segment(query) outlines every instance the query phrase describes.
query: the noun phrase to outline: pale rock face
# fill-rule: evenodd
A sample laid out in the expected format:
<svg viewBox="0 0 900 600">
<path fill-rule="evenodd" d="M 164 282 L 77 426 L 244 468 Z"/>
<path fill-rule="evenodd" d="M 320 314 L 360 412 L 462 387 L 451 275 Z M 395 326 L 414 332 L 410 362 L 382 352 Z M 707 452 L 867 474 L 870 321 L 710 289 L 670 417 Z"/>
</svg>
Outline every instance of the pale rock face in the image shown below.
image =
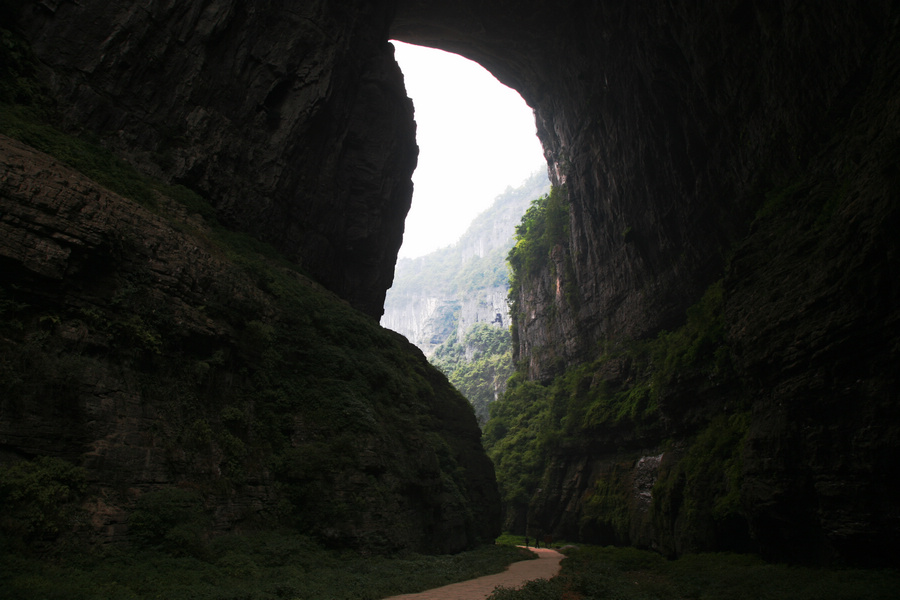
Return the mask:
<svg viewBox="0 0 900 600">
<path fill-rule="evenodd" d="M 442 324 L 447 312 L 452 314 L 455 309 L 455 302 L 451 299 L 423 294 L 404 297 L 388 305 L 380 321 L 383 326 L 401 334 L 420 349 L 427 356 L 431 356 L 435 348 L 445 340 L 448 332 L 446 326 Z"/>
<path fill-rule="evenodd" d="M 493 205 L 478 216 L 456 244 L 419 258 L 400 260 L 395 271 L 395 287 L 388 291 L 381 325 L 403 335 L 429 356 L 456 331 L 457 340 L 463 340 L 466 332 L 475 324 L 484 323 L 504 328 L 511 327 L 505 257 L 514 242 L 515 229 L 530 202 L 549 192 L 549 179 L 539 171 L 517 188 L 509 187 L 495 198 Z M 466 269 L 480 260 L 484 262 L 474 276 L 478 277 L 489 271 L 488 283 L 467 281 L 461 278 Z M 500 278 L 494 274 L 502 268 L 504 275 Z M 492 285 L 500 280 L 504 285 Z"/>
<path fill-rule="evenodd" d="M 650 508 L 653 487 L 656 482 L 663 453 L 658 455 L 646 456 L 641 457 L 635 464 L 634 469 L 634 474 L 633 491 L 637 500 L 639 510 L 646 513 Z"/>
<path fill-rule="evenodd" d="M 456 329 L 457 339 L 463 339 L 464 334 L 475 324 L 485 323 L 501 327 L 509 327 L 509 312 L 507 300 L 508 287 L 498 287 L 477 290 L 463 298 L 455 297 L 441 297 L 421 295 L 394 300 L 386 309 L 381 321 L 383 326 L 401 334 L 422 350 L 428 358 L 434 350 L 447 339 L 452 330 L 448 328 L 448 318 L 456 314 L 458 318 Z"/>
<path fill-rule="evenodd" d="M 501 328 L 509 328 L 508 286 L 484 288 L 467 297 L 461 302 L 457 330 L 458 339 L 463 339 L 465 333 L 474 325 L 480 323 L 486 323 Z M 471 351 L 467 349 L 467 360 L 472 360 Z"/>
</svg>

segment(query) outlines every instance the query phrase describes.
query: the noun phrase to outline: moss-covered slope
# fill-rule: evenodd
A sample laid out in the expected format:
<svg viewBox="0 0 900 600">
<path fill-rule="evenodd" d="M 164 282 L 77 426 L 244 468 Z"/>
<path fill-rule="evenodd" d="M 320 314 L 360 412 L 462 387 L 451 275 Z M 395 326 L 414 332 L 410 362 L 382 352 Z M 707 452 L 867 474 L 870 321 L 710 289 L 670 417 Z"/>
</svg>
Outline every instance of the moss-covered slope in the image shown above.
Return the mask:
<svg viewBox="0 0 900 600">
<path fill-rule="evenodd" d="M 21 118 L 23 112 L 6 107 L 3 128 L 55 147 L 80 148 L 75 163 L 93 153 L 121 167 L 132 181 L 144 205 L 114 193 L 48 155 L 5 136 L 0 139 L 0 213 L 0 337 L 0 444 L 3 469 L 49 470 L 40 457 L 52 457 L 84 469 L 79 477 L 60 476 L 59 484 L 70 491 L 37 506 L 15 478 L 3 480 L 3 534 L 35 543 L 73 532 L 94 538 L 191 544 L 217 530 L 251 527 L 293 526 L 333 544 L 381 549 L 458 550 L 497 534 L 497 494 L 492 467 L 481 447 L 479 430 L 471 407 L 414 347 L 319 286 L 268 247 L 247 236 L 228 231 L 194 211 L 204 203 L 185 189 L 161 186 L 138 175 L 99 150 Z"/>
</svg>

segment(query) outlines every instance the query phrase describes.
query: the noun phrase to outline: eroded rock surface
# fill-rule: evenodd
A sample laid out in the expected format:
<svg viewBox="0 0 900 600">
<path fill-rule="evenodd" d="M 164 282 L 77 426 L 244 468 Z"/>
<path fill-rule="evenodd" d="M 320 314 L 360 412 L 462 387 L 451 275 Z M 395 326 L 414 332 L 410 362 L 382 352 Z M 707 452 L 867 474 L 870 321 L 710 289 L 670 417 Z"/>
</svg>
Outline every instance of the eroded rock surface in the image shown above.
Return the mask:
<svg viewBox="0 0 900 600">
<path fill-rule="evenodd" d="M 704 2 L 689 6 L 651 2 L 521 2 L 512 10 L 503 2 L 420 2 L 401 0 L 392 31 L 399 39 L 456 51 L 482 63 L 533 106 L 554 184 L 565 184 L 571 213 L 571 232 L 551 248 L 546 268 L 519 288 L 518 355 L 531 379 L 546 382 L 600 351 L 680 327 L 686 310 L 714 280 L 723 278 L 729 354 L 737 370 L 732 379 L 711 381 L 688 374 L 661 398 L 659 432 L 593 431 L 552 451 L 528 513 L 516 512 L 508 522 L 555 530 L 561 536 L 593 535 L 600 542 L 639 543 L 675 553 L 713 547 L 760 550 L 776 558 L 886 560 L 871 548 L 888 548 L 897 557 L 896 472 L 896 428 L 899 385 L 890 365 L 897 361 L 896 261 L 897 177 L 897 67 L 898 14 L 893 2 L 850 2 L 808 6 L 796 3 Z M 753 410 L 743 454 L 741 500 L 748 522 L 690 521 L 705 509 L 678 499 L 663 507 L 662 491 L 653 527 L 630 532 L 628 524 L 646 523 L 637 498 L 615 500 L 645 456 L 661 452 L 660 436 L 671 441 L 661 471 L 675 474 L 702 423 L 745 404 Z M 632 384 L 639 375 L 626 368 L 594 378 L 617 390 Z M 605 531 L 584 532 L 592 505 L 606 509 Z M 667 502 L 694 484 L 676 481 Z"/>
<path fill-rule="evenodd" d="M 66 127 L 77 131 L 88 130 L 150 174 L 190 186 L 210 199 L 222 221 L 272 243 L 329 288 L 372 316 L 381 316 L 384 293 L 390 284 L 412 192 L 410 177 L 417 159 L 411 108 L 387 37 L 388 13 L 382 4 L 367 2 L 329 2 L 245 4 L 231 0 L 138 4 L 125 1 L 97 4 L 25 2 L 18 23 L 44 67 L 44 80 L 64 110 Z"/>
<path fill-rule="evenodd" d="M 0 135 L 0 297 L 3 314 L 0 357 L 0 454 L 6 463 L 41 456 L 59 457 L 86 468 L 91 486 L 83 506 L 82 535 L 107 541 L 128 540 L 130 512 L 145 494 L 177 487 L 198 493 L 213 530 L 226 531 L 249 527 L 296 526 L 334 544 L 379 550 L 457 551 L 497 535 L 499 508 L 493 468 L 481 448 L 479 428 L 470 406 L 410 343 L 386 331 L 311 280 L 282 265 L 277 266 L 216 242 L 216 231 L 174 201 L 161 196 L 154 211 L 112 193 L 55 160 L 9 138 Z"/>
</svg>

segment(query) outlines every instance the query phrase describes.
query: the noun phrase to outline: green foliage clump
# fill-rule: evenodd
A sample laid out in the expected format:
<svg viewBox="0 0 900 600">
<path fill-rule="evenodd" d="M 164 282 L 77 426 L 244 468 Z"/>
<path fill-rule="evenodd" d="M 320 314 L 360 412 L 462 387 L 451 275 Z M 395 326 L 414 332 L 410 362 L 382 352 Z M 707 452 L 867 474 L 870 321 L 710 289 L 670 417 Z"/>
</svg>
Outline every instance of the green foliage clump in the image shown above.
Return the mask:
<svg viewBox="0 0 900 600">
<path fill-rule="evenodd" d="M 724 303 L 721 281 L 709 287 L 699 302 L 687 310 L 685 324 L 673 331 L 662 331 L 654 339 L 634 342 L 620 349 L 603 352 L 594 360 L 571 368 L 546 384 L 524 380 L 524 372 L 514 375 L 504 396 L 492 406 L 490 418 L 484 429 L 484 444 L 495 465 L 503 499 L 509 506 L 526 506 L 542 476 L 547 458 L 566 445 L 584 445 L 599 435 L 612 435 L 617 431 L 657 440 L 662 434 L 661 398 L 677 389 L 681 379 L 699 376 L 708 382 L 725 376 L 731 370 L 730 351 L 726 342 L 722 314 Z M 603 513 L 616 531 L 627 531 L 625 495 L 613 482 L 604 482 L 593 495 L 593 505 L 588 504 L 586 519 Z M 614 378 L 601 375 L 607 372 L 618 373 Z"/>
<path fill-rule="evenodd" d="M 481 323 L 477 323 L 470 328 L 465 334 L 463 342 L 472 352 L 474 357 L 494 355 L 502 354 L 508 350 L 510 342 L 509 330 L 501 327 L 495 327 L 489 324 Z"/>
<path fill-rule="evenodd" d="M 620 355 L 605 355 L 596 361 L 571 369 L 548 384 L 525 380 L 523 373 L 517 373 L 511 378 L 505 395 L 491 407 L 491 416 L 484 429 L 484 444 L 494 462 L 502 495 L 505 502 L 520 506 L 526 505 L 541 479 L 547 458 L 563 445 L 584 439 L 603 427 L 648 431 L 657 426 L 655 399 L 646 381 L 635 381 L 632 386 L 608 382 L 595 376 L 606 361 L 622 359 Z"/>
<path fill-rule="evenodd" d="M 87 489 L 87 478 L 85 470 L 59 458 L 41 456 L 31 460 L 0 466 L 0 505 L 3 509 L 0 519 L 0 533 L 27 541 L 51 539 L 71 528 L 76 517 L 77 504 Z"/>
<path fill-rule="evenodd" d="M 193 555 L 202 553 L 204 539 L 210 519 L 204 508 L 201 495 L 195 491 L 182 488 L 170 487 L 146 493 L 140 496 L 135 509 L 131 514 L 129 524 L 129 534 L 142 546 L 160 549 L 173 555 Z"/>
<path fill-rule="evenodd" d="M 520 224 L 516 226 L 515 244 L 506 257 L 512 271 L 509 295 L 515 313 L 515 304 L 524 281 L 539 274 L 550 265 L 550 256 L 553 249 L 558 245 L 568 246 L 570 226 L 569 208 L 565 187 L 552 187 L 550 193 L 533 201 L 522 218 Z"/>
<path fill-rule="evenodd" d="M 593 487 L 586 497 L 581 519 L 581 527 L 589 526 L 595 530 L 602 530 L 618 544 L 627 544 L 631 521 L 629 507 L 629 501 L 633 493 L 631 480 L 629 476 L 631 463 L 615 465 L 593 482 Z"/>
<path fill-rule="evenodd" d="M 550 390 L 541 384 L 526 380 L 519 373 L 509 380 L 507 391 L 503 398 L 491 406 L 491 417 L 484 429 L 483 441 L 488 454 L 494 463 L 502 500 L 509 506 L 527 506 L 539 482 L 549 448 L 547 434 L 554 430 L 550 404 Z"/>
<path fill-rule="evenodd" d="M 496 393 L 505 389 L 506 382 L 513 373 L 511 341 L 510 333 L 508 329 L 484 323 L 476 323 L 466 333 L 460 344 L 454 331 L 446 342 L 437 348 L 429 361 L 448 376 L 449 380 L 472 404 L 480 424 L 484 425 L 488 418 L 490 404 L 494 402 Z"/>
<path fill-rule="evenodd" d="M 725 338 L 724 307 L 724 295 L 723 280 L 718 280 L 705 291 L 699 302 L 687 309 L 685 325 L 671 332 L 661 331 L 648 348 L 649 354 L 654 366 L 654 385 L 659 386 L 669 385 L 675 380 L 698 372 L 709 378 L 720 379 L 731 372 L 731 354 Z"/>
<path fill-rule="evenodd" d="M 695 436 L 681 459 L 662 469 L 654 487 L 652 510 L 654 522 L 666 548 L 674 548 L 674 540 L 669 538 L 675 527 L 674 519 L 677 514 L 682 539 L 697 540 L 720 533 L 727 534 L 716 536 L 726 545 L 739 549 L 744 540 L 736 531 L 728 531 L 731 523 L 743 521 L 740 494 L 743 469 L 742 452 L 749 425 L 749 415 L 743 412 L 730 415 L 720 415 L 712 419 L 702 431 Z"/>
<path fill-rule="evenodd" d="M 535 274 L 546 266 L 549 259 L 550 252 L 555 245 L 567 243 L 569 234 L 569 207 L 566 200 L 565 187 L 553 187 L 550 193 L 535 200 L 530 205 L 516 229 L 516 244 L 509 252 L 508 260 L 513 269 L 514 273 Z"/>
</svg>

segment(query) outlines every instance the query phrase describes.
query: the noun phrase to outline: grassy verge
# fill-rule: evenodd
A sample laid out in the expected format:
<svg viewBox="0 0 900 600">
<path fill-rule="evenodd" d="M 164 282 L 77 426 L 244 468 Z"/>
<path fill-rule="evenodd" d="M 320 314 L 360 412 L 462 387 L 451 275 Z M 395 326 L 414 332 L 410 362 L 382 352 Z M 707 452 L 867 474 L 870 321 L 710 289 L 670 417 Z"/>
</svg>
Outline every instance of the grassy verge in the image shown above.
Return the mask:
<svg viewBox="0 0 900 600">
<path fill-rule="evenodd" d="M 180 556 L 158 550 L 133 551 L 108 550 L 91 553 L 62 553 L 54 558 L 35 558 L 14 554 L 0 554 L 0 597 L 23 599 L 110 599 L 123 600 L 153 598 L 204 600 L 265 600 L 278 598 L 310 600 L 373 600 L 399 594 L 415 592 L 502 571 L 509 564 L 525 557 L 516 548 L 500 545 L 483 547 L 456 555 L 429 556 L 416 554 L 385 556 L 327 550 L 305 537 L 268 532 L 250 535 L 227 535 L 209 542 L 202 555 Z"/>
<path fill-rule="evenodd" d="M 540 546 L 537 545 L 537 540 L 533 537 L 526 537 L 522 535 L 517 535 L 506 532 L 496 539 L 495 543 L 498 545 L 513 546 L 526 546 L 526 540 L 528 548 L 541 547 L 546 547 L 546 543 L 543 537 L 540 541 Z M 567 546 L 571 546 L 571 543 L 565 540 L 553 539 L 551 545 L 552 549 L 560 549 Z"/>
<path fill-rule="evenodd" d="M 567 552 L 567 559 L 563 561 L 561 575 L 549 581 L 541 580 L 529 583 L 520 590 L 497 589 L 488 600 L 681 600 L 690 599 L 713 600 L 751 600 L 774 599 L 809 600 L 894 599 L 900 589 L 900 572 L 893 570 L 825 569 L 768 564 L 753 556 L 721 553 L 689 555 L 670 562 L 655 553 L 628 548 L 584 547 Z"/>
</svg>

